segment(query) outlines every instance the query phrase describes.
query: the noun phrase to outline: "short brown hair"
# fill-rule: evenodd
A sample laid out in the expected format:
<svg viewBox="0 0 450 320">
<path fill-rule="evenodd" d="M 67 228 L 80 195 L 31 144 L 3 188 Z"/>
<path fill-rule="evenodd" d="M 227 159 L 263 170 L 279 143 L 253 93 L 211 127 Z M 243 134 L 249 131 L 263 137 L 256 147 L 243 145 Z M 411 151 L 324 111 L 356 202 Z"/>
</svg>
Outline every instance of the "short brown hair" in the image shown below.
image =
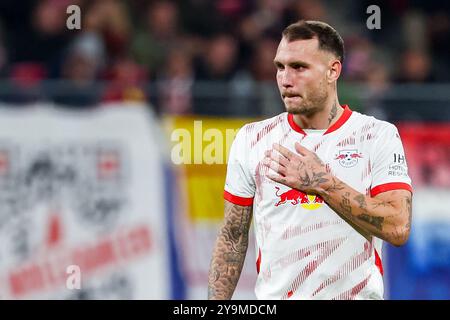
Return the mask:
<svg viewBox="0 0 450 320">
<path fill-rule="evenodd" d="M 301 20 L 290 25 L 284 29 L 282 33 L 283 37 L 287 39 L 288 42 L 299 40 L 307 40 L 315 38 L 319 40 L 319 49 L 333 53 L 340 61 L 343 65 L 344 59 L 344 45 L 343 40 L 337 31 L 332 27 L 326 23 L 319 21 L 309 21 Z"/>
</svg>

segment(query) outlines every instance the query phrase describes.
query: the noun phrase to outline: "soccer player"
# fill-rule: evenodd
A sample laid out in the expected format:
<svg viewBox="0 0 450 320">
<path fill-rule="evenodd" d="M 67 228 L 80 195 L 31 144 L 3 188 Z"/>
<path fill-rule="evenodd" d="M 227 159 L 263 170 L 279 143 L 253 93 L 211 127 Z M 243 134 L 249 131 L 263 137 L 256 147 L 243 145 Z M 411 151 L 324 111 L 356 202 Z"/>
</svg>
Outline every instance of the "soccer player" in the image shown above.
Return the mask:
<svg viewBox="0 0 450 320">
<path fill-rule="evenodd" d="M 402 246 L 408 239 L 411 226 L 412 189 L 401 139 L 394 125 L 354 111 L 347 105 L 339 105 L 337 93 L 337 81 L 341 73 L 344 59 L 343 39 L 330 25 L 318 21 L 300 21 L 284 29 L 274 61 L 277 71 L 277 83 L 287 112 L 264 121 L 247 124 L 238 132 L 230 151 L 224 194 L 225 202 L 225 216 L 214 248 L 209 274 L 208 299 L 230 299 L 239 279 L 247 249 L 249 228 L 253 218 L 256 241 L 256 268 L 258 273 L 255 290 L 257 299 L 383 299 L 383 271 L 381 253 L 383 240 L 395 246 Z"/>
</svg>

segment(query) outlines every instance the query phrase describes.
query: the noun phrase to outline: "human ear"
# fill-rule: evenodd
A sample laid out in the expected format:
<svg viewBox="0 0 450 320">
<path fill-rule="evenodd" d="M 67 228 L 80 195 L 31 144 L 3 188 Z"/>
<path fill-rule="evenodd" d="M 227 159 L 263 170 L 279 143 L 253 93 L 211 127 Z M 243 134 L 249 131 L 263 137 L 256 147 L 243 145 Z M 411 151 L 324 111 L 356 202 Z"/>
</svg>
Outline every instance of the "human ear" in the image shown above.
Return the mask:
<svg viewBox="0 0 450 320">
<path fill-rule="evenodd" d="M 330 66 L 327 72 L 328 83 L 329 82 L 336 82 L 339 77 L 341 73 L 342 69 L 342 65 L 340 61 L 338 60 L 333 60 L 330 62 Z"/>
</svg>

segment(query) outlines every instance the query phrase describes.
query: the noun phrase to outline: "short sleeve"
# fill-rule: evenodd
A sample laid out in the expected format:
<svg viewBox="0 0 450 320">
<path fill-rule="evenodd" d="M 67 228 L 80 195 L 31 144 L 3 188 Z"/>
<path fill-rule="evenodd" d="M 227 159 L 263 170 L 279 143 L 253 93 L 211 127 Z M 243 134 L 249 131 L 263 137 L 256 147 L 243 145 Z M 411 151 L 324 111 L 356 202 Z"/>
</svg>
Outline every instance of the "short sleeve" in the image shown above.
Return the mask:
<svg viewBox="0 0 450 320">
<path fill-rule="evenodd" d="M 237 205 L 248 206 L 252 205 L 255 192 L 255 186 L 254 179 L 250 171 L 248 162 L 249 152 L 247 145 L 246 131 L 245 126 L 240 129 L 235 138 L 230 149 L 229 157 L 227 167 L 227 171 L 224 190 L 224 198 L 229 201 Z"/>
<path fill-rule="evenodd" d="M 380 193 L 393 190 L 402 189 L 408 190 L 412 192 L 411 180 L 408 174 L 408 168 L 403 146 L 400 136 L 396 127 L 389 123 L 380 134 L 374 146 L 372 168 L 373 176 L 372 174 L 371 196 L 373 197 Z"/>
</svg>

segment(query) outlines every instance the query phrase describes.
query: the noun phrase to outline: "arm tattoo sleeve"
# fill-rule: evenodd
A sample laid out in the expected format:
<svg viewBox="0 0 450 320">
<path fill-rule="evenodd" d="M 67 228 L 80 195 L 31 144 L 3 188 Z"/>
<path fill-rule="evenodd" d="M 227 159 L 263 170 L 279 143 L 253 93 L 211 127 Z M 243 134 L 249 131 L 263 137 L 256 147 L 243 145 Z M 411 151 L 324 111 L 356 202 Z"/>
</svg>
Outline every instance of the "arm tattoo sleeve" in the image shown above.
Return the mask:
<svg viewBox="0 0 450 320">
<path fill-rule="evenodd" d="M 210 266 L 208 282 L 208 299 L 231 299 L 233 293 L 240 277 L 246 254 L 248 245 L 248 236 L 252 215 L 252 206 L 241 206 L 225 201 L 225 218 L 214 247 L 213 253 Z"/>
<path fill-rule="evenodd" d="M 332 178 L 328 185 L 324 189 L 322 193 L 323 198 L 330 208 L 334 210 L 338 215 L 368 240 L 373 236 L 380 238 L 397 246 L 403 245 L 407 241 L 411 229 L 412 207 L 412 197 L 409 193 L 402 190 L 392 190 L 388 195 L 375 198 L 370 197 L 360 193 L 336 178 Z"/>
</svg>

